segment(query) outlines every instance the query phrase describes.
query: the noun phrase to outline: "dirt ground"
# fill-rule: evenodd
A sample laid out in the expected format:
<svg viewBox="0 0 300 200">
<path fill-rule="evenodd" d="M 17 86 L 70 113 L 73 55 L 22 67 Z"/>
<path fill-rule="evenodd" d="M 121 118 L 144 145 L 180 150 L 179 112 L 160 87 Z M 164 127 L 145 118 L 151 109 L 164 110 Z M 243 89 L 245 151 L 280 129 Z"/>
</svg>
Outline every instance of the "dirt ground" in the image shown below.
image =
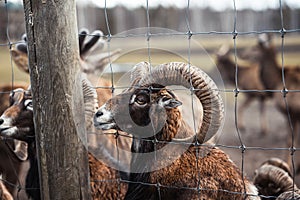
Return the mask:
<svg viewBox="0 0 300 200">
<path fill-rule="evenodd" d="M 272 157 L 280 158 L 286 161 L 288 158 L 289 152 L 287 149 L 287 140 L 288 134 L 291 134 L 291 130 L 287 123 L 285 118 L 276 108 L 273 101 L 271 99 L 267 101 L 266 113 L 268 120 L 268 131 L 266 135 L 262 135 L 260 132 L 260 109 L 258 101 L 253 102 L 246 110 L 244 114 L 244 118 L 245 130 L 239 130 L 240 136 L 240 140 L 235 124 L 235 100 L 233 92 L 226 95 L 226 102 L 225 106 L 226 114 L 225 121 L 222 133 L 217 144 L 224 145 L 226 147 L 221 147 L 225 152 L 229 154 L 232 160 L 236 163 L 239 168 L 243 170 L 247 177 L 252 181 L 255 169 L 259 168 L 260 164 Z M 237 101 L 238 105 L 244 100 L 244 96 L 240 94 Z M 296 185 L 300 185 L 300 177 L 299 175 L 295 177 Z M 241 143 L 246 147 L 246 151 L 242 154 Z"/>
</svg>

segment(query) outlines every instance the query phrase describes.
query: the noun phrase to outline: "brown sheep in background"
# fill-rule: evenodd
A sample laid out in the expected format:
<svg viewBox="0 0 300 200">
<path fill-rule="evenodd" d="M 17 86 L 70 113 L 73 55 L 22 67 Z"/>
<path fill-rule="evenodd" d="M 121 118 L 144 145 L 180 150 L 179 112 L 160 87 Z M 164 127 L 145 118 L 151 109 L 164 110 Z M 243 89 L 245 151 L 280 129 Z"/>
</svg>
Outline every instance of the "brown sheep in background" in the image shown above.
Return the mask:
<svg viewBox="0 0 300 200">
<path fill-rule="evenodd" d="M 19 89 L 19 90 L 15 92 L 13 105 L 6 110 L 0 119 L 0 133 L 2 136 L 16 139 L 24 141 L 28 143 L 28 157 L 30 161 L 30 167 L 26 179 L 26 191 L 29 197 L 33 199 L 40 199 L 39 180 L 37 160 L 35 146 L 35 137 L 32 106 L 31 101 L 32 101 L 30 92 Z M 123 199 L 127 189 L 127 184 L 121 182 L 120 173 L 116 170 L 107 166 L 107 165 L 100 160 L 97 159 L 89 152 L 89 163 L 91 186 L 91 190 L 93 199 L 112 199 L 110 200 L 119 199 Z M 83 82 L 83 84 L 86 109 L 90 109 L 94 106 L 96 101 L 95 91 L 90 90 L 91 86 L 87 86 L 88 82 Z M 88 117 L 91 112 L 88 110 L 85 116 L 88 125 L 89 118 Z"/>
<path fill-rule="evenodd" d="M 242 103 L 238 108 L 238 128 L 244 130 L 244 120 L 243 116 L 245 111 L 254 100 L 258 100 L 260 105 L 260 113 L 261 118 L 260 122 L 261 134 L 267 134 L 267 121 L 265 109 L 266 105 L 266 101 L 269 94 L 258 92 L 254 92 L 246 93 L 248 92 L 244 93 L 246 99 Z M 238 64 L 238 74 L 237 85 L 239 89 L 244 90 L 264 90 L 265 88 L 260 78 L 260 69 L 258 64 L 253 64 L 249 66 L 245 66 Z M 216 63 L 217 67 L 221 74 L 223 78 L 227 80 L 230 84 L 235 85 L 235 75 L 236 65 L 231 55 L 229 46 L 222 46 L 216 54 Z"/>
<path fill-rule="evenodd" d="M 253 181 L 256 187 L 258 188 L 259 194 L 262 198 L 262 200 L 274 199 L 279 200 L 279 199 L 284 200 L 292 199 L 293 195 L 297 200 L 300 195 L 299 190 L 296 185 L 295 185 L 291 176 L 291 171 L 287 163 L 280 159 L 276 158 L 272 158 L 261 164 L 259 168 L 255 170 L 255 175 Z"/>
<path fill-rule="evenodd" d="M 10 105 L 10 94 L 14 89 L 19 88 L 27 89 L 29 85 L 28 83 L 14 83 L 13 86 L 10 82 L 10 84 L 6 84 L 0 85 L 0 114 L 2 114 Z"/>
<path fill-rule="evenodd" d="M 105 65 L 110 61 L 112 61 L 119 55 L 119 49 L 109 54 L 101 53 L 98 55 L 97 59 L 90 61 L 88 57 L 88 54 L 94 46 L 97 41 L 102 38 L 101 32 L 94 32 L 91 39 L 87 39 L 88 31 L 81 31 L 79 38 L 81 62 L 80 63 L 82 70 L 88 74 L 87 76 L 93 80 L 98 81 L 93 72 L 97 71 L 99 73 L 103 70 Z M 91 173 L 94 177 L 92 181 L 91 186 L 95 199 L 104 191 L 110 196 L 109 188 L 113 188 L 114 186 L 113 184 L 106 188 L 104 187 L 109 183 L 103 183 L 101 187 L 98 186 L 102 184 L 97 182 L 98 179 L 104 175 L 106 175 L 108 180 L 116 178 L 116 174 L 113 169 L 109 169 L 105 171 L 113 171 L 115 174 L 109 176 L 103 171 L 99 171 L 99 167 L 103 169 L 105 168 L 103 166 L 107 167 L 103 162 L 99 161 L 91 154 L 89 154 L 89 160 L 91 167 Z M 12 57 L 14 61 L 17 65 L 19 69 L 29 74 L 26 38 L 27 37 L 23 37 L 24 41 L 16 46 L 16 49 L 12 49 Z M 111 89 L 102 89 L 100 88 L 96 91 L 100 94 L 98 100 L 100 105 L 104 102 L 111 97 Z M 111 86 L 110 82 L 103 79 L 100 79 L 98 83 L 101 87 L 108 88 Z M 0 100 L 3 99 L 5 103 L 9 105 L 9 92 L 3 94 L 6 98 L 0 98 Z M 111 142 L 115 145 L 115 135 L 108 135 L 105 137 L 110 138 Z M 108 199 L 115 199 L 120 195 L 115 192 L 115 196 L 108 197 Z M 124 186 L 119 189 L 121 190 L 120 197 L 124 194 Z M 18 168 L 13 167 L 9 167 L 10 170 L 18 170 Z M 118 143 L 121 147 L 123 143 L 119 138 Z M 117 182 L 114 189 L 118 187 Z M 129 145 L 125 145 L 125 149 L 128 146 L 129 149 Z M 101 44 L 103 48 L 103 40 Z M 20 88 L 25 88 L 21 85 Z M 4 111 L 7 108 L 3 108 Z M 92 114 L 95 112 L 91 112 Z M 32 151 L 35 152 L 35 150 Z"/>
<path fill-rule="evenodd" d="M 97 47 L 102 50 L 106 42 L 103 38 L 103 34 L 101 31 L 97 30 L 90 34 L 88 30 L 82 29 L 79 33 L 79 43 L 80 63 L 81 71 L 86 75 L 93 85 L 98 85 L 102 88 L 97 88 L 98 98 L 99 105 L 102 105 L 105 101 L 111 97 L 111 82 L 107 80 L 99 78 L 97 75 L 102 73 L 107 64 L 114 61 L 118 57 L 120 53 L 120 49 L 118 49 L 109 53 L 101 52 L 94 55 L 90 55 L 93 50 Z M 29 73 L 28 60 L 27 41 L 25 33 L 22 38 L 23 40 L 22 42 L 17 44 L 15 49 L 12 50 L 12 58 L 20 70 Z"/>
<path fill-rule="evenodd" d="M 290 91 L 286 96 L 285 101 L 286 99 L 286 104 L 283 98 L 283 94 L 279 93 L 275 93 L 274 96 L 276 105 L 279 110 L 280 111 L 286 116 L 287 126 L 288 126 L 288 130 L 290 130 L 290 124 L 288 119 L 287 110 L 288 112 L 291 120 L 291 124 L 294 134 L 294 141 L 292 141 L 292 133 L 288 132 L 287 146 L 292 148 L 292 142 L 294 142 L 294 147 L 299 148 L 300 146 L 300 100 L 299 102 L 300 97 L 300 93 L 298 92 L 292 92 Z M 285 68 L 285 78 L 286 88 L 289 90 L 299 90 L 300 88 L 300 67 L 297 66 L 293 68 Z M 297 151 L 294 156 L 295 162 L 295 170 L 298 175 L 300 171 L 300 155 Z M 292 154 L 288 153 L 288 162 L 291 167 L 292 165 L 292 160 L 291 155 Z M 277 89 L 282 89 L 280 85 Z"/>
<path fill-rule="evenodd" d="M 23 176 L 23 172 L 28 164 L 27 162 L 23 162 L 27 159 L 26 143 L 20 141 L 14 140 L 6 140 L 0 137 L 0 173 L 5 181 L 3 183 L 6 187 L 9 192 L 17 199 L 17 194 L 21 198 L 25 195 L 18 192 L 16 186 L 21 187 L 23 182 L 22 178 Z M 10 105 L 10 92 L 17 88 L 21 88 L 26 89 L 30 85 L 26 83 L 16 83 L 4 84 L 0 85 L 0 116 Z"/>
<path fill-rule="evenodd" d="M 127 90 L 111 99 L 96 112 L 94 119 L 94 123 L 96 127 L 104 130 L 113 128 L 124 129 L 134 135 L 132 146 L 133 157 L 131 163 L 131 170 L 129 187 L 125 199 L 131 200 L 140 199 L 259 199 L 255 186 L 244 177 L 236 166 L 223 151 L 208 144 L 200 145 L 194 145 L 191 139 L 195 139 L 194 133 L 181 117 L 181 113 L 178 108 L 181 104 L 172 92 L 164 87 L 172 85 L 181 85 L 188 88 L 192 87 L 203 107 L 203 113 L 196 113 L 203 116 L 196 135 L 197 141 L 201 144 L 214 136 L 220 127 L 223 116 L 223 104 L 215 83 L 199 68 L 182 63 L 172 63 L 164 64 L 150 70 L 148 63 L 140 63 L 136 66 L 146 68 L 145 70 L 135 69 L 144 72 L 151 71 L 137 80 L 132 80 L 133 86 Z M 148 154 L 156 150 L 156 156 Z M 165 112 L 166 119 L 162 118 L 163 114 Z M 171 140 L 178 144 L 170 144 Z M 130 116 L 123 115 L 129 112 Z M 183 153 L 178 156 L 177 152 Z M 166 162 L 170 165 L 165 166 Z"/>
<path fill-rule="evenodd" d="M 259 41 L 257 45 L 250 50 L 248 54 L 260 64 L 260 69 L 261 79 L 266 89 L 273 90 L 283 90 L 282 70 L 282 66 L 278 63 L 276 58 L 277 52 L 275 45 L 272 43 L 272 39 L 270 35 L 263 34 L 259 37 Z M 278 110 L 286 116 L 288 128 L 290 125 L 288 119 L 287 110 L 289 114 L 291 119 L 291 123 L 294 133 L 294 139 L 295 143 L 294 146 L 299 149 L 300 145 L 300 140 L 299 136 L 300 132 L 300 92 L 291 92 L 283 94 L 283 93 L 276 92 L 274 93 L 269 93 L 274 96 L 274 99 Z M 285 66 L 284 69 L 285 82 L 285 86 L 287 90 L 300 90 L 300 66 Z M 296 172 L 299 173 L 300 171 L 300 154 L 296 152 L 295 156 L 296 160 Z M 293 134 L 289 133 L 287 143 L 288 147 L 292 147 L 292 135 Z M 288 163 L 291 167 L 291 158 L 289 152 L 288 157 Z M 286 103 L 283 98 L 286 94 Z"/>
<path fill-rule="evenodd" d="M 113 61 L 119 56 L 120 50 L 118 49 L 113 51 L 109 53 L 103 52 L 103 48 L 106 42 L 103 38 L 103 34 L 101 31 L 97 30 L 90 34 L 88 30 L 82 29 L 79 33 L 79 42 L 80 64 L 81 70 L 84 76 L 86 76 L 93 86 L 100 86 L 96 88 L 98 100 L 98 106 L 103 105 L 112 95 L 112 91 L 111 89 L 112 85 L 111 81 L 98 77 L 97 75 L 100 74 L 108 63 Z M 27 46 L 27 41 L 25 33 L 22 37 L 23 41 L 17 44 L 15 49 L 12 50 L 12 58 L 15 62 L 20 70 L 29 73 L 28 63 Z M 90 146 L 94 151 L 98 151 L 99 144 L 102 144 L 103 137 L 99 137 L 92 127 L 89 132 L 89 142 Z M 109 141 L 105 143 L 105 147 L 110 149 L 109 153 L 113 153 L 115 157 L 115 147 L 116 139 L 110 130 L 109 134 L 104 133 L 106 138 L 105 139 L 109 138 Z M 132 139 L 123 137 L 118 137 L 118 144 L 125 144 L 120 147 L 128 151 L 130 150 L 129 145 Z M 126 133 L 121 133 L 126 135 Z"/>
<path fill-rule="evenodd" d="M 6 187 L 9 192 L 16 198 L 17 196 L 21 198 L 25 195 L 22 192 L 22 190 L 20 194 L 17 188 L 18 187 L 22 187 L 24 182 L 23 178 L 27 168 L 28 162 L 26 162 L 27 156 L 27 144 L 23 142 L 18 141 L 9 139 L 6 139 L 1 137 L 0 142 L 0 160 L 1 158 L 0 167 L 0 174 L 2 174 L 3 183 Z"/>
<path fill-rule="evenodd" d="M 2 177 L 0 174 L 0 199 L 3 200 L 13 200 L 13 198 L 11 194 L 7 189 L 3 183 L 2 181 Z"/>
<path fill-rule="evenodd" d="M 254 46 L 248 49 L 247 49 L 239 55 L 240 58 L 248 60 L 252 62 L 253 63 L 258 63 L 260 68 L 259 72 L 260 78 L 262 82 L 265 89 L 268 90 L 273 90 L 277 89 L 279 84 L 282 83 L 281 72 L 281 66 L 279 66 L 276 59 L 277 55 L 277 51 L 275 45 L 273 44 L 272 35 L 270 34 L 261 34 L 260 36 L 259 34 L 257 45 Z M 272 92 L 268 93 L 270 96 L 274 96 Z"/>
</svg>

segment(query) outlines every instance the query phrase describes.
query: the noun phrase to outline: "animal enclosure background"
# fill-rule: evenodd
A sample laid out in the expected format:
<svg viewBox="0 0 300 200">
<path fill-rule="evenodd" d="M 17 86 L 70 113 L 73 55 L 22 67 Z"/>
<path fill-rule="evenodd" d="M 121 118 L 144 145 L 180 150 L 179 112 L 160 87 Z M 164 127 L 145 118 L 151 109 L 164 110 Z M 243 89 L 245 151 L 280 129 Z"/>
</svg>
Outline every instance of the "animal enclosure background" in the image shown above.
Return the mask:
<svg viewBox="0 0 300 200">
<path fill-rule="evenodd" d="M 156 64 L 174 61 L 181 61 L 188 62 L 200 68 L 209 74 L 218 85 L 225 103 L 225 119 L 223 128 L 215 144 L 226 152 L 248 178 L 252 180 L 255 171 L 263 162 L 272 157 L 276 157 L 286 160 L 292 146 L 287 146 L 287 138 L 292 135 L 300 134 L 292 131 L 290 119 L 279 111 L 274 102 L 273 98 L 269 98 L 266 102 L 266 122 L 267 130 L 265 134 L 261 134 L 261 108 L 257 99 L 246 107 L 243 116 L 244 127 L 242 130 L 237 124 L 240 119 L 238 113 L 239 107 L 251 93 L 270 93 L 269 89 L 256 91 L 248 90 L 239 91 L 240 87 L 239 82 L 233 85 L 217 67 L 217 53 L 223 45 L 228 46 L 231 50 L 231 58 L 236 65 L 255 65 L 250 61 L 245 61 L 238 56 L 248 49 L 256 45 L 260 34 L 266 33 L 272 35 L 272 42 L 275 46 L 277 51 L 276 59 L 281 67 L 292 66 L 296 67 L 300 65 L 300 4 L 292 1 L 277 0 L 269 1 L 266 7 L 259 8 L 254 5 L 256 1 L 248 1 L 248 8 L 238 0 L 229 1 L 226 7 L 222 8 L 207 1 L 201 1 L 201 4 L 192 0 L 181 1 L 180 5 L 166 4 L 155 4 L 150 0 L 136 7 L 124 4 L 119 5 L 107 0 L 100 3 L 77 1 L 77 13 L 78 29 L 86 28 L 92 31 L 98 29 L 103 30 L 104 38 L 108 41 L 104 49 L 96 50 L 91 57 L 96 55 L 100 51 L 111 52 L 119 48 L 121 53 L 117 59 L 108 64 L 103 73 L 97 75 L 112 81 L 118 93 L 118 86 L 124 87 L 122 78 L 124 74 L 140 61 L 146 61 Z M 0 84 L 25 82 L 29 84 L 29 77 L 16 67 L 10 52 L 20 40 L 25 30 L 24 12 L 22 3 L 13 1 L 0 1 Z M 294 88 L 287 95 L 300 92 L 300 84 L 298 88 Z M 300 177 L 294 172 L 296 184 L 300 186 Z M 236 67 L 233 77 L 238 81 L 239 78 Z M 300 154 L 298 145 L 293 155 Z M 270 92 L 282 94 L 281 90 Z M 94 87 L 102 87 L 101 83 Z M 281 79 L 279 84 L 286 80 Z"/>
</svg>

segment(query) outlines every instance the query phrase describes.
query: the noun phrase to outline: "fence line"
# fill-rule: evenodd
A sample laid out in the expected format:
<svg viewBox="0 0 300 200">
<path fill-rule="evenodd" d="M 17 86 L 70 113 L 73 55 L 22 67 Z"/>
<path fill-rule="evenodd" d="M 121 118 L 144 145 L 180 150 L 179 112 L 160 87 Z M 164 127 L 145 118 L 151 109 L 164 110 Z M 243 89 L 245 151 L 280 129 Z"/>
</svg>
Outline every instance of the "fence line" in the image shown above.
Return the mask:
<svg viewBox="0 0 300 200">
<path fill-rule="evenodd" d="M 188 48 L 188 63 L 190 66 L 192 49 L 191 48 L 191 39 L 197 35 L 227 35 L 232 36 L 233 47 L 234 49 L 235 71 L 235 87 L 233 90 L 229 89 L 219 89 L 218 91 L 222 93 L 229 93 L 234 94 L 234 115 L 236 135 L 239 141 L 239 146 L 232 146 L 220 144 L 216 144 L 217 147 L 240 150 L 241 156 L 241 171 L 244 178 L 245 172 L 245 165 L 247 165 L 247 160 L 244 155 L 248 151 L 291 151 L 292 159 L 293 170 L 295 167 L 295 163 L 294 153 L 300 149 L 294 146 L 295 141 L 295 133 L 293 129 L 292 121 L 289 107 L 287 99 L 288 93 L 299 93 L 300 89 L 287 90 L 285 76 L 285 63 L 284 56 L 285 38 L 291 33 L 300 33 L 300 28 L 297 27 L 293 29 L 285 29 L 282 1 L 279 0 L 280 6 L 278 11 L 280 14 L 280 29 L 270 29 L 255 31 L 254 30 L 248 31 L 243 31 L 239 32 L 237 29 L 238 10 L 235 2 L 239 0 L 233 0 L 233 31 L 193 31 L 190 22 L 190 15 L 191 11 L 190 4 L 190 0 L 187 0 L 187 5 L 185 9 L 185 16 L 183 17 L 186 24 L 186 29 L 184 32 L 174 33 L 151 33 L 150 29 L 151 25 L 151 13 L 149 7 L 149 1 L 146 0 L 146 7 L 145 12 L 147 23 L 147 30 L 146 35 L 142 33 L 141 34 L 113 35 L 111 31 L 113 26 L 110 21 L 110 17 L 106 5 L 109 0 L 105 0 L 104 16 L 105 20 L 105 24 L 108 34 L 106 35 L 108 51 L 111 54 L 111 42 L 117 39 L 144 37 L 147 43 L 148 55 L 148 60 L 150 64 L 152 63 L 151 56 L 151 40 L 153 37 L 172 36 L 187 36 Z M 290 133 L 292 137 L 292 146 L 284 148 L 283 147 L 273 148 L 258 146 L 246 146 L 245 141 L 243 141 L 241 132 L 238 126 L 238 100 L 241 93 L 256 93 L 254 92 L 267 93 L 282 93 L 283 99 L 285 103 L 288 121 L 289 123 Z M 241 35 L 257 35 L 264 33 L 268 33 L 279 34 L 281 37 L 281 49 L 280 49 L 282 73 L 282 78 L 283 90 L 243 90 L 239 89 L 238 79 L 239 79 L 238 75 L 237 46 L 237 38 Z M 8 25 L 10 20 L 7 1 L 5 1 L 6 14 L 6 36 L 8 43 L 0 44 L 0 46 L 5 46 L 9 47 L 9 52 L 18 42 L 11 42 Z M 114 86 L 114 77 L 113 62 L 110 61 L 109 66 L 111 74 L 110 79 L 112 85 L 109 87 L 98 85 L 94 88 L 111 88 L 113 92 L 117 89 L 127 89 L 122 86 Z M 172 188 L 172 187 L 159 184 L 139 183 L 142 184 L 149 185 L 157 187 L 158 192 L 160 192 L 160 187 Z M 14 78 L 14 65 L 11 57 L 11 63 L 12 79 L 11 84 L 14 85 L 15 76 Z M 202 190 L 198 184 L 197 188 L 184 188 L 198 191 Z M 111 134 L 114 134 L 118 137 L 128 137 L 117 132 Z M 296 173 L 294 169 L 293 172 L 293 180 L 295 185 Z M 121 179 L 121 181 L 131 183 L 131 181 Z M 0 91 L 0 94 L 9 92 L 7 91 Z M 24 189 L 17 185 L 15 186 L 19 189 Z M 110 180 L 98 180 L 101 181 L 112 181 Z M 181 90 L 180 88 L 176 89 L 173 90 Z M 194 131 L 196 126 L 194 123 Z M 228 191 L 227 192 L 232 193 L 232 191 Z M 117 141 L 116 143 L 119 148 Z M 199 179 L 201 178 L 199 174 Z"/>
</svg>

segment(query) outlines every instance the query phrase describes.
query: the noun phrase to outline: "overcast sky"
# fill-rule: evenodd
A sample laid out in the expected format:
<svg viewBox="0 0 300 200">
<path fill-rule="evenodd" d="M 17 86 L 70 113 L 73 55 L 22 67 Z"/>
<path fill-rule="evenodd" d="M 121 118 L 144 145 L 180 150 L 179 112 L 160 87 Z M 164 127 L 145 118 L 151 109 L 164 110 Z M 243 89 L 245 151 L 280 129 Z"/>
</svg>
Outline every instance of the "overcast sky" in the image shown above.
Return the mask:
<svg viewBox="0 0 300 200">
<path fill-rule="evenodd" d="M 279 8 L 279 0 L 236 0 L 236 5 L 237 9 L 241 9 L 250 8 L 256 10 L 262 10 L 268 8 Z M 229 8 L 233 8 L 233 0 L 190 0 L 190 6 L 191 8 L 195 6 L 202 7 L 208 7 L 212 8 L 216 10 L 223 10 Z M 120 0 L 107 0 L 106 3 L 107 7 L 112 7 L 118 5 L 124 5 L 130 8 L 138 7 L 142 6 L 146 6 L 146 0 L 132 0 L 128 1 Z M 175 6 L 181 8 L 186 7 L 188 0 L 148 0 L 149 7 L 155 7 L 159 5 L 168 6 Z M 300 0 L 282 0 L 282 5 L 286 4 L 293 8 L 300 8 Z M 102 0 L 77 0 L 80 2 L 91 2 L 101 7 L 104 7 L 106 1 Z"/>
<path fill-rule="evenodd" d="M 244 9 L 248 8 L 256 10 L 261 10 L 269 8 L 279 8 L 279 0 L 236 0 L 236 5 L 237 9 Z M 233 0 L 190 0 L 190 7 L 192 8 L 196 6 L 201 7 L 209 7 L 216 10 L 221 10 L 233 8 Z M 125 6 L 129 8 L 134 8 L 142 6 L 146 7 L 146 0 L 106 0 L 106 7 L 113 7 L 117 5 L 121 5 Z M 173 6 L 181 8 L 186 8 L 188 0 L 149 0 L 148 3 L 149 7 L 155 7 L 160 5 L 167 6 Z M 105 7 L 105 0 L 77 0 L 78 3 L 83 4 L 94 4 L 100 7 Z M 282 0 L 282 5 L 286 4 L 292 8 L 300 8 L 300 0 Z M 22 0 L 8 0 L 8 2 L 17 2 L 22 3 Z"/>
</svg>

